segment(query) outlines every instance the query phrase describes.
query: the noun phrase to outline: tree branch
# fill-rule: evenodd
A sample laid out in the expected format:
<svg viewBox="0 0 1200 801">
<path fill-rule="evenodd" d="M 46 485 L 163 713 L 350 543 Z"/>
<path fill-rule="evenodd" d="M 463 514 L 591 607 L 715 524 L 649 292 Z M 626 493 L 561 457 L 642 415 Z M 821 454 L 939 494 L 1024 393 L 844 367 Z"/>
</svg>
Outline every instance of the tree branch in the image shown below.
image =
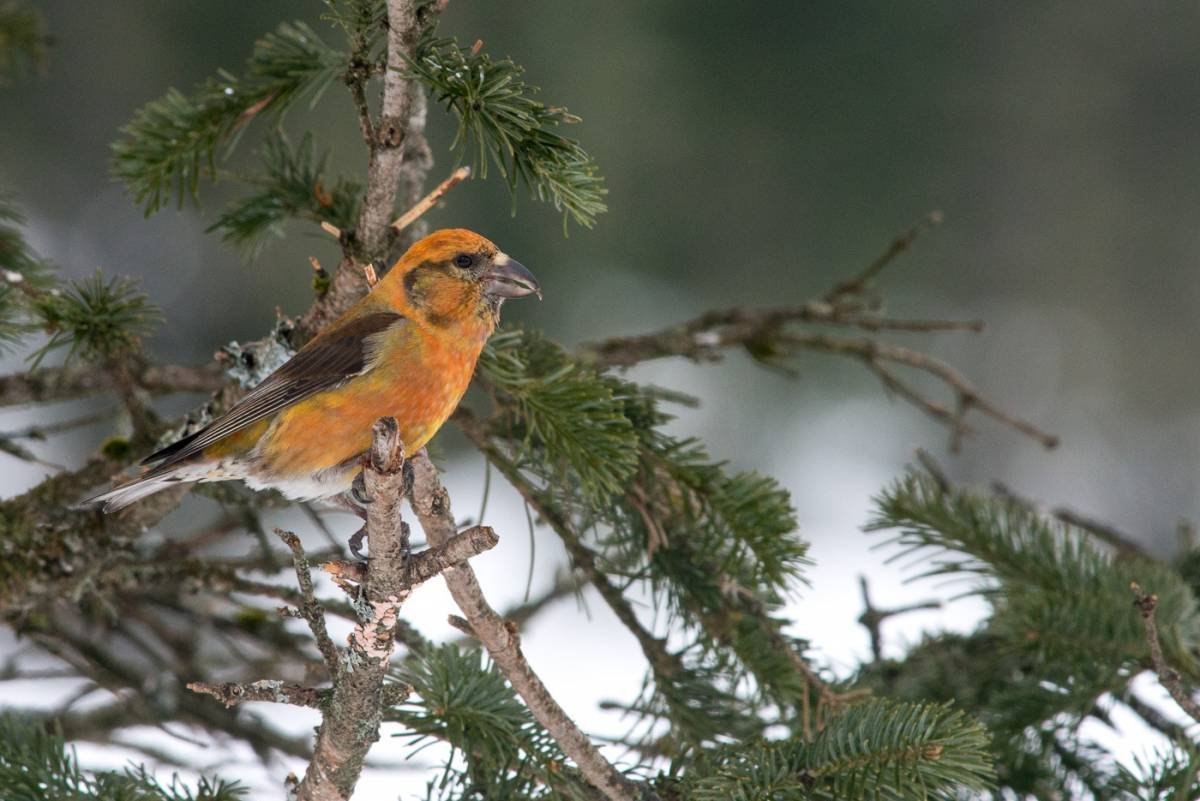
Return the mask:
<svg viewBox="0 0 1200 801">
<path fill-rule="evenodd" d="M 781 358 L 805 350 L 858 358 L 894 393 L 952 429 L 951 448 L 956 450 L 963 435 L 971 431 L 964 418 L 972 408 L 1049 448 L 1057 447 L 1059 438 L 1001 409 L 982 395 L 962 374 L 941 360 L 916 350 L 871 338 L 850 338 L 817 333 L 800 333 L 789 327 L 798 324 L 834 325 L 874 332 L 889 330 L 915 332 L 954 330 L 982 331 L 982 321 L 894 319 L 877 313 L 878 302 L 863 298 L 873 280 L 925 230 L 941 222 L 940 212 L 935 212 L 894 240 L 885 252 L 858 275 L 835 284 L 822 298 L 797 306 L 749 310 L 738 308 L 711 311 L 683 323 L 645 335 L 613 338 L 581 346 L 576 354 L 582 361 L 597 367 L 627 367 L 658 358 L 681 356 L 698 362 L 719 360 L 726 349 L 741 346 L 757 361 L 776 366 Z M 886 363 L 902 365 L 936 378 L 954 392 L 954 407 L 936 401 L 898 376 Z"/>
<path fill-rule="evenodd" d="M 375 424 L 373 441 L 363 473 L 368 497 L 366 528 L 370 553 L 356 605 L 361 620 L 349 637 L 347 650 L 338 658 L 340 663 L 318 733 L 311 762 L 297 790 L 297 801 L 346 801 L 353 792 L 370 746 L 378 739 L 385 701 L 384 684 L 395 642 L 399 608 L 418 583 L 444 570 L 451 572 L 466 559 L 496 545 L 495 533 L 483 527 L 434 543 L 434 547 L 410 561 L 408 528 L 399 515 L 405 489 L 405 455 L 395 418 L 383 418 Z"/>
<path fill-rule="evenodd" d="M 192 682 L 187 685 L 188 689 L 196 693 L 209 695 L 221 702 L 228 708 L 242 703 L 256 701 L 266 701 L 306 707 L 319 708 L 322 700 L 328 693 L 314 688 L 272 680 L 261 680 L 251 683 L 239 683 L 233 682 L 219 683 Z"/>
<path fill-rule="evenodd" d="M 584 361 L 599 366 L 631 366 L 644 361 L 670 356 L 683 356 L 696 361 L 718 360 L 723 350 L 736 346 L 745 347 L 759 360 L 775 359 L 782 354 L 803 350 L 858 358 L 880 377 L 886 386 L 942 422 L 949 424 L 957 437 L 967 429 L 962 417 L 973 408 L 1050 449 L 1057 446 L 1059 439 L 1029 422 L 1010 414 L 980 394 L 967 378 L 945 362 L 914 349 L 869 338 L 853 338 L 783 330 L 786 322 L 811 322 L 825 313 L 813 315 L 810 306 L 790 309 L 732 310 L 711 312 L 680 325 L 642 336 L 618 338 L 583 346 L 579 354 Z M 898 378 L 884 363 L 898 364 L 935 377 L 954 392 L 956 402 L 954 411 L 929 398 Z"/>
<path fill-rule="evenodd" d="M 1181 677 L 1178 672 L 1167 663 L 1160 642 L 1155 617 L 1158 600 L 1157 595 L 1144 593 L 1141 587 L 1135 582 L 1130 586 L 1134 596 L 1134 605 L 1138 610 L 1142 618 L 1152 666 L 1160 682 L 1176 702 L 1193 721 L 1200 723 L 1200 706 L 1183 686 Z"/>
<path fill-rule="evenodd" d="M 597 565 L 595 555 L 581 540 L 569 523 L 537 490 L 520 472 L 514 463 L 502 453 L 488 437 L 482 425 L 466 408 L 457 410 L 454 419 L 466 436 L 515 488 L 530 507 L 562 540 L 574 564 L 593 585 L 616 616 L 634 636 L 648 662 L 659 676 L 669 680 L 679 675 L 681 667 L 678 657 L 669 652 L 664 639 L 656 637 L 639 621 L 633 608 L 621 591 Z"/>
<path fill-rule="evenodd" d="M 383 256 L 387 248 L 389 231 L 388 224 L 393 212 L 404 156 L 405 139 L 411 132 L 409 124 L 414 92 L 420 91 L 405 78 L 401 70 L 411 55 L 419 36 L 414 0 L 388 0 L 387 62 L 384 74 L 381 114 L 374 128 L 370 151 L 366 196 L 360 213 L 356 235 L 368 260 Z"/>
<path fill-rule="evenodd" d="M 26 373 L 14 374 L 0 377 L 0 407 L 7 406 L 68 400 L 108 392 L 119 392 L 121 388 L 117 375 L 102 365 L 90 364 L 72 364 L 65 367 L 46 368 Z M 137 387 L 152 394 L 167 394 L 179 392 L 212 392 L 221 388 L 227 381 L 220 366 L 216 362 L 203 365 L 144 365 L 132 371 L 131 378 Z"/>
<path fill-rule="evenodd" d="M 325 618 L 325 611 L 316 599 L 308 561 L 299 538 L 293 533 L 276 528 L 275 533 L 292 551 L 294 568 L 296 573 L 301 596 L 300 614 L 306 620 L 332 679 L 336 683 L 341 671 L 340 659 L 335 646 L 328 633 Z"/>
<path fill-rule="evenodd" d="M 538 721 L 555 739 L 565 754 L 574 760 L 584 777 L 611 801 L 632 801 L 640 795 L 638 788 L 607 761 L 551 695 L 523 655 L 516 627 L 499 616 L 487 601 L 473 571 L 467 563 L 443 573 L 451 594 L 469 622 L 471 630 L 487 649 L 489 654 Z M 441 485 L 435 468 L 423 450 L 412 459 L 413 479 L 411 498 L 412 507 L 430 543 L 439 546 L 448 542 L 457 533 L 448 495 Z"/>
</svg>

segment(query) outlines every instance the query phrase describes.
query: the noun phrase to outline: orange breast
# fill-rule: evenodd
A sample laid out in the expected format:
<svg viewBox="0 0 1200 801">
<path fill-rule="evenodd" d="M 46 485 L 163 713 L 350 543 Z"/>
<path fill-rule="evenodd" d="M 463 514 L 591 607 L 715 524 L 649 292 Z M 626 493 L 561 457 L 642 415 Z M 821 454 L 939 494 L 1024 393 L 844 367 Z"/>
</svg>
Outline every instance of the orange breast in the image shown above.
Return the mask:
<svg viewBox="0 0 1200 801">
<path fill-rule="evenodd" d="M 467 388 L 486 337 L 449 338 L 439 331 L 406 326 L 382 344 L 377 363 L 365 374 L 336 389 L 317 394 L 282 412 L 261 443 L 264 470 L 283 476 L 307 476 L 350 460 L 365 452 L 370 445 L 372 424 L 381 416 L 395 416 L 406 450 L 411 454 L 426 444 L 454 410 Z"/>
</svg>

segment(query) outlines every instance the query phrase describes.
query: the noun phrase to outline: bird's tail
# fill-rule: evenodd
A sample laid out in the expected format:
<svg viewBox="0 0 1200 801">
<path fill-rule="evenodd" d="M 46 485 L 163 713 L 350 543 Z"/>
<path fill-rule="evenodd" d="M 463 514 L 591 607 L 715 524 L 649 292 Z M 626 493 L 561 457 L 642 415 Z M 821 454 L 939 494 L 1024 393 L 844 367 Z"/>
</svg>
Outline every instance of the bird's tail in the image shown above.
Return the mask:
<svg viewBox="0 0 1200 801">
<path fill-rule="evenodd" d="M 88 498 L 77 504 L 76 508 L 88 508 L 101 505 L 105 512 L 117 511 L 148 496 L 183 482 L 201 481 L 208 476 L 208 470 L 197 464 L 176 464 L 156 467 L 139 477 L 105 492 Z"/>
<path fill-rule="evenodd" d="M 104 512 L 112 512 L 123 508 L 150 495 L 178 483 L 180 479 L 170 476 L 157 476 L 136 479 L 101 494 L 87 498 L 76 505 L 79 509 L 102 506 Z"/>
</svg>

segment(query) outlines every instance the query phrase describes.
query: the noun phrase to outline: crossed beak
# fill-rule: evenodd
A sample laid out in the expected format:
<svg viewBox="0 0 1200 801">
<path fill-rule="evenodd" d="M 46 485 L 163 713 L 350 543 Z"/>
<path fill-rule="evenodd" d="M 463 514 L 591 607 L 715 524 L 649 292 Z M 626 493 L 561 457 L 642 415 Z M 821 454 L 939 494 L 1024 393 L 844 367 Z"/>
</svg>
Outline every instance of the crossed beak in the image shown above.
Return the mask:
<svg viewBox="0 0 1200 801">
<path fill-rule="evenodd" d="M 535 294 L 540 300 L 542 297 L 539 284 L 531 272 L 521 264 L 503 253 L 498 253 L 493 259 L 491 268 L 484 275 L 484 293 L 494 298 L 515 298 Z"/>
</svg>

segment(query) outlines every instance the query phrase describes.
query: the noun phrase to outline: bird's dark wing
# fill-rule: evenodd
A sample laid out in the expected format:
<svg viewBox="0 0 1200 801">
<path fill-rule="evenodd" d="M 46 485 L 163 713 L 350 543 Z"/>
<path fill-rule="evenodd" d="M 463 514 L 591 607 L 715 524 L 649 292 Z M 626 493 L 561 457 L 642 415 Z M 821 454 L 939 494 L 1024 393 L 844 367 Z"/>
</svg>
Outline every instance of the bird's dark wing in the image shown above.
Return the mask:
<svg viewBox="0 0 1200 801">
<path fill-rule="evenodd" d="M 405 324 L 404 316 L 391 312 L 375 312 L 349 321 L 316 337 L 238 402 L 224 415 L 206 427 L 147 457 L 143 464 L 161 462 L 160 467 L 180 462 L 198 454 L 206 447 L 307 397 L 336 387 L 366 370 L 370 365 L 377 336 L 393 326 Z"/>
</svg>

